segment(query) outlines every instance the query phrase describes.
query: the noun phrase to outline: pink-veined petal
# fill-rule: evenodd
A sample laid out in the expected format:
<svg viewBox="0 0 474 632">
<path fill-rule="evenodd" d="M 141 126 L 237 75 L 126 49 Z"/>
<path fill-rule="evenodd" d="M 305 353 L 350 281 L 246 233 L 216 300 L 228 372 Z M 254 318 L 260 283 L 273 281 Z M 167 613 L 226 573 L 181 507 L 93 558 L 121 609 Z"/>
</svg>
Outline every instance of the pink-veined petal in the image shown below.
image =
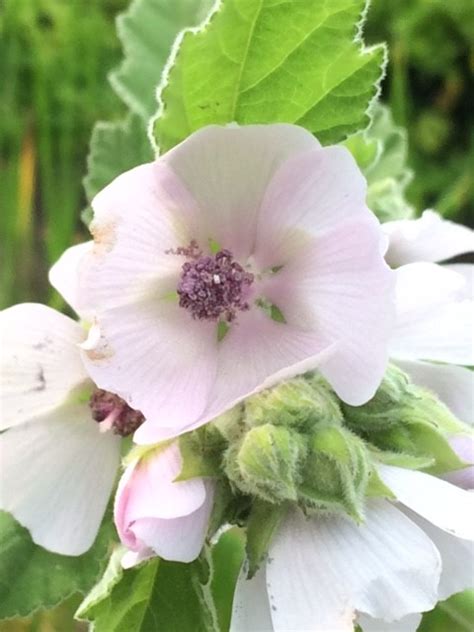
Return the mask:
<svg viewBox="0 0 474 632">
<path fill-rule="evenodd" d="M 194 236 L 203 244 L 211 238 L 217 241 L 222 248 L 228 248 L 236 258 L 247 258 L 254 249 L 257 217 L 268 183 L 279 167 L 289 158 L 297 154 L 319 147 L 318 141 L 305 129 L 292 125 L 278 124 L 274 125 L 250 125 L 242 127 L 232 126 L 211 126 L 201 129 L 163 156 L 162 160 L 170 166 L 194 197 L 199 207 L 199 212 L 195 226 L 197 232 Z"/>
<path fill-rule="evenodd" d="M 370 218 L 346 223 L 316 237 L 296 256 L 271 278 L 262 291 L 269 300 L 280 308 L 288 322 L 312 330 L 316 338 L 327 344 L 337 344 L 336 350 L 321 363 L 320 370 L 343 400 L 354 405 L 362 404 L 372 397 L 379 385 L 385 370 L 387 361 L 387 346 L 394 320 L 394 308 L 392 300 L 394 277 L 384 262 L 379 250 L 380 233 L 377 223 Z"/>
<path fill-rule="evenodd" d="M 158 300 L 171 291 L 175 291 L 180 268 L 185 258 L 169 252 L 181 246 L 187 246 L 194 235 L 190 232 L 190 219 L 196 216 L 195 202 L 171 170 L 162 161 L 142 165 L 122 174 L 100 192 L 93 200 L 94 218 L 90 227 L 95 240 L 91 254 L 83 260 L 81 267 L 80 290 L 80 309 L 88 311 L 92 309 L 97 313 L 153 296 Z"/>
<path fill-rule="evenodd" d="M 83 352 L 84 360 L 91 376 L 99 387 L 118 393 L 133 408 L 141 411 L 147 420 L 140 428 L 144 428 L 151 422 L 156 426 L 168 425 L 175 428 L 175 433 L 201 415 L 207 403 L 209 393 L 215 377 L 217 349 L 217 336 L 215 323 L 193 320 L 187 311 L 179 307 L 176 302 L 155 300 L 153 296 L 146 301 L 125 305 L 106 311 L 98 320 L 98 328 L 90 330 L 96 343 L 91 347 L 87 345 Z M 144 431 L 140 429 L 137 436 Z"/>
<path fill-rule="evenodd" d="M 155 554 L 166 560 L 188 563 L 197 558 L 204 544 L 213 503 L 214 485 L 211 481 L 206 481 L 205 486 L 206 493 L 203 504 L 192 513 L 172 519 L 144 518 L 137 520 L 133 527 L 136 536 L 143 544 L 146 550 L 152 549 Z"/>
<path fill-rule="evenodd" d="M 311 236 L 317 235 L 337 226 L 360 218 L 365 219 L 373 216 L 365 205 L 366 189 L 366 181 L 351 154 L 346 148 L 338 146 L 317 149 L 294 156 L 283 165 L 275 175 L 266 192 L 259 218 L 254 258 L 262 269 L 283 265 L 295 255 Z M 379 227 L 379 239 L 383 236 Z"/>
</svg>

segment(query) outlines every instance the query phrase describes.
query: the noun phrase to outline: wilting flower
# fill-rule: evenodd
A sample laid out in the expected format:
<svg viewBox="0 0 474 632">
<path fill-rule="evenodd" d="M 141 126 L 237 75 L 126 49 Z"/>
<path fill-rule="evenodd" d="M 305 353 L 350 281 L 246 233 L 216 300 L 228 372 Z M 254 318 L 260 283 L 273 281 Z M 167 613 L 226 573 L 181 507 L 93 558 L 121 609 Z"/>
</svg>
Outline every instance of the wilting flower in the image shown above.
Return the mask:
<svg viewBox="0 0 474 632">
<path fill-rule="evenodd" d="M 159 556 L 164 559 L 183 562 L 190 562 L 198 556 L 203 546 L 212 507 L 214 486 L 210 480 L 199 478 L 183 481 L 175 481 L 181 471 L 182 463 L 179 447 L 175 443 L 162 448 L 155 449 L 145 456 L 129 465 L 123 475 L 118 488 L 115 503 L 115 521 L 121 541 L 129 550 L 121 561 L 124 566 L 129 567 L 153 556 Z"/>
<path fill-rule="evenodd" d="M 474 495 L 426 473 L 381 465 L 379 472 L 384 482 L 395 494 L 400 504 L 394 504 L 386 500 L 374 500 L 367 503 L 365 524 L 358 525 L 343 517 L 327 515 L 308 518 L 298 509 L 289 511 L 271 545 L 266 563 L 251 580 L 246 580 L 244 568 L 236 587 L 231 632 L 306 630 L 314 632 L 352 632 L 356 620 L 365 632 L 414 632 L 419 624 L 422 612 L 431 609 L 440 600 L 471 586 L 474 560 Z"/>
<path fill-rule="evenodd" d="M 383 229 L 390 239 L 386 259 L 391 266 L 402 266 L 397 269 L 397 322 L 390 354 L 415 382 L 432 390 L 445 402 L 458 417 L 471 424 L 474 420 L 473 400 L 474 374 L 461 365 L 474 365 L 473 310 L 474 266 L 467 264 L 450 264 L 441 266 L 433 264 L 469 252 L 474 252 L 474 230 L 443 219 L 434 211 L 425 211 L 420 219 L 412 220 L 398 220 L 383 224 Z"/>
<path fill-rule="evenodd" d="M 305 129 L 283 125 L 203 128 L 155 162 L 141 166 L 121 175 L 92 201 L 95 213 L 91 228 L 95 244 L 83 262 L 79 288 L 82 309 L 91 310 L 95 320 L 85 354 L 89 372 L 100 387 L 116 392 L 149 419 L 135 434 L 136 442 L 150 443 L 206 422 L 243 398 L 280 379 L 318 367 L 342 399 L 352 404 L 362 404 L 373 395 L 385 371 L 392 314 L 392 273 L 384 262 L 380 225 L 365 205 L 366 183 L 349 152 L 343 147 L 322 147 Z"/>
<path fill-rule="evenodd" d="M 80 356 L 79 345 L 86 338 L 85 330 L 78 323 L 48 307 L 37 304 L 21 304 L 0 312 L 0 323 L 2 332 L 1 383 L 0 457 L 1 465 L 0 508 L 9 512 L 30 531 L 34 541 L 50 551 L 70 555 L 78 555 L 86 551 L 94 541 L 116 477 L 120 455 L 120 438 L 134 431 L 143 420 L 142 414 L 131 409 L 122 399 L 95 386 L 88 376 Z"/>
</svg>

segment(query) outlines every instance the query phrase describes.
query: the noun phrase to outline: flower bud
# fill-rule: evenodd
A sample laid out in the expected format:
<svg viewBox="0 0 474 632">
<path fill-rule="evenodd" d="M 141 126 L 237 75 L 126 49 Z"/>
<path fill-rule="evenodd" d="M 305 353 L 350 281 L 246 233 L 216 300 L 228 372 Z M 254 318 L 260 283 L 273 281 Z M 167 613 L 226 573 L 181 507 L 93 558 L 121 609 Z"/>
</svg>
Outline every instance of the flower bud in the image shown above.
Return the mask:
<svg viewBox="0 0 474 632">
<path fill-rule="evenodd" d="M 325 426 L 317 429 L 311 438 L 302 482 L 299 488 L 299 501 L 308 509 L 322 509 L 334 511 L 344 511 L 356 520 L 361 522 L 365 495 L 371 468 L 369 455 L 362 440 L 343 427 Z"/>
<path fill-rule="evenodd" d="M 199 555 L 205 539 L 209 517 L 212 507 L 214 485 L 207 480 L 200 478 L 179 482 L 174 482 L 181 472 L 182 460 L 178 444 L 172 443 L 149 452 L 142 458 L 131 463 L 123 474 L 118 487 L 114 510 L 114 518 L 121 541 L 129 550 L 122 560 L 122 564 L 127 567 L 153 556 L 158 555 L 164 559 L 189 563 Z"/>
<path fill-rule="evenodd" d="M 300 479 L 299 471 L 304 461 L 306 449 L 303 438 L 297 433 L 287 428 L 275 426 L 269 423 L 251 429 L 246 433 L 241 442 L 230 447 L 225 457 L 225 468 L 227 476 L 236 487 L 244 493 L 259 497 L 273 503 L 297 499 L 297 486 Z"/>
<path fill-rule="evenodd" d="M 354 432 L 379 449 L 392 454 L 391 458 L 398 453 L 402 460 L 405 455 L 420 458 L 431 465 L 422 468 L 431 473 L 439 474 L 463 467 L 463 462 L 449 444 L 447 436 L 465 431 L 465 426 L 455 418 L 446 406 L 431 392 L 412 383 L 404 372 L 392 365 L 388 368 L 385 378 L 372 400 L 360 407 L 342 406 L 346 424 Z"/>
<path fill-rule="evenodd" d="M 266 390 L 248 399 L 245 403 L 245 423 L 252 427 L 270 423 L 276 426 L 292 427 L 301 431 L 311 431 L 314 426 L 320 423 L 339 423 L 343 421 L 338 399 L 325 380 L 320 376 L 311 375 L 284 382 L 271 389 Z"/>
</svg>

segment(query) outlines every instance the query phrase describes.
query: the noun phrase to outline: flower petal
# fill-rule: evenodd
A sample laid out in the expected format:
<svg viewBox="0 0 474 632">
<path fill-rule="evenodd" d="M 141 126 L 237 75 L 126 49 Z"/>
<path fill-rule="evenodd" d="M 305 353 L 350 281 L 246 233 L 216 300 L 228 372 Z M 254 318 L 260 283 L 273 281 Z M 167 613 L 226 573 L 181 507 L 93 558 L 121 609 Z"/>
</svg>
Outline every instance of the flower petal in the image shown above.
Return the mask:
<svg viewBox="0 0 474 632">
<path fill-rule="evenodd" d="M 389 237 L 389 247 L 386 257 L 387 262 L 392 266 L 398 266 L 419 261 L 437 262 L 451 258 L 461 254 L 474 251 L 474 230 L 444 219 L 438 214 L 428 209 L 422 214 L 421 218 L 414 220 L 398 220 L 385 223 L 383 229 Z"/>
<path fill-rule="evenodd" d="M 49 280 L 51 284 L 61 295 L 66 302 L 83 318 L 88 318 L 88 314 L 84 310 L 80 311 L 80 271 L 81 265 L 87 255 L 91 252 L 93 245 L 93 241 L 88 241 L 71 247 L 66 250 L 51 268 L 49 272 Z"/>
<path fill-rule="evenodd" d="M 141 442 L 140 437 L 146 437 L 149 425 L 153 427 L 167 426 L 174 428 L 174 433 L 178 434 L 180 429 L 194 420 L 203 412 L 216 371 L 217 339 L 215 323 L 193 320 L 188 312 L 173 302 L 160 301 L 151 296 L 147 301 L 123 306 L 107 311 L 98 320 L 101 337 L 95 339 L 95 346 L 85 349 L 83 355 L 88 371 L 98 386 L 118 394 L 133 408 L 142 412 L 147 420 L 136 433 L 137 442 Z M 95 336 L 97 329 L 92 329 L 91 334 Z"/>
<path fill-rule="evenodd" d="M 303 128 L 285 124 L 270 125 L 226 126 L 209 126 L 196 132 L 182 143 L 163 156 L 162 160 L 169 165 L 197 201 L 199 212 L 195 226 L 198 233 L 194 235 L 203 245 L 210 238 L 214 239 L 224 248 L 228 248 L 236 258 L 246 258 L 251 254 L 254 246 L 257 215 L 268 184 L 279 166 L 292 156 L 319 147 L 317 140 Z"/>
<path fill-rule="evenodd" d="M 0 392 L 1 412 L 0 429 L 12 427 L 52 410 L 61 404 L 70 395 L 71 390 L 89 380 L 76 346 L 86 337 L 84 331 L 78 323 L 48 307 L 38 304 L 19 304 L 0 312 L 0 329 L 2 333 L 0 360 Z"/>
<path fill-rule="evenodd" d="M 322 147 L 292 157 L 278 170 L 266 191 L 258 221 L 257 238 L 254 256 L 260 268 L 269 268 L 285 264 L 301 247 L 307 239 L 343 224 L 360 218 L 364 219 L 373 216 L 365 204 L 366 192 L 366 181 L 351 154 L 346 148 L 340 146 Z"/>
<path fill-rule="evenodd" d="M 320 369 L 340 397 L 348 403 L 355 405 L 363 404 L 372 397 L 379 385 L 385 370 L 387 361 L 387 346 L 394 318 L 392 299 L 394 276 L 384 262 L 379 250 L 380 235 L 378 225 L 373 219 L 348 222 L 315 238 L 267 282 L 263 290 L 267 298 L 281 309 L 288 323 L 312 330 L 315 336 L 327 345 L 337 343 L 337 350 L 321 364 Z"/>
<path fill-rule="evenodd" d="M 169 250 L 188 245 L 193 236 L 189 231 L 189 221 L 196 216 L 195 202 L 170 169 L 160 161 L 137 167 L 121 175 L 99 193 L 93 200 L 94 218 L 90 227 L 94 240 L 92 251 L 81 263 L 79 308 L 88 312 L 92 306 L 99 315 L 103 309 L 109 309 L 143 299 L 151 294 L 158 300 L 167 292 L 175 290 L 180 268 L 184 260 L 182 256 L 171 254 Z"/>
<path fill-rule="evenodd" d="M 168 560 L 188 563 L 197 558 L 203 546 L 208 528 L 209 519 L 213 504 L 213 495 L 214 487 L 212 482 L 208 481 L 205 484 L 205 499 L 203 504 L 193 512 L 178 518 L 170 519 L 143 518 L 136 521 L 133 528 L 137 538 L 144 544 L 146 549 L 151 549 L 163 559 Z"/>
<path fill-rule="evenodd" d="M 411 511 L 404 509 L 404 513 L 424 531 L 430 538 L 440 553 L 442 561 L 442 570 L 440 582 L 438 590 L 438 600 L 442 601 L 459 592 L 472 588 L 474 581 L 474 543 L 469 541 L 458 538 L 438 528 Z"/>
<path fill-rule="evenodd" d="M 411 377 L 414 383 L 433 391 L 445 405 L 449 407 L 453 414 L 466 423 L 473 424 L 474 420 L 474 373 L 467 368 L 451 365 L 405 360 L 394 360 L 396 364 Z"/>
<path fill-rule="evenodd" d="M 275 630 L 311 630 L 315 632 L 352 632 L 356 610 L 387 621 L 397 620 L 411 613 L 424 611 L 433 607 L 437 600 L 437 589 L 441 568 L 439 554 L 429 538 L 401 512 L 385 501 L 374 501 L 368 504 L 366 522 L 359 526 L 345 518 L 333 516 L 306 519 L 300 511 L 291 512 L 283 523 L 270 548 L 271 563 L 267 564 L 267 579 L 270 599 L 277 607 L 271 614 Z"/>
<path fill-rule="evenodd" d="M 394 492 L 398 501 L 438 527 L 457 537 L 474 541 L 474 495 L 434 476 L 422 472 L 384 465 L 379 465 L 379 474 L 386 485 Z"/>
<path fill-rule="evenodd" d="M 157 518 L 170 519 L 188 515 L 203 505 L 206 497 L 205 487 L 202 479 L 194 479 L 186 481 L 174 482 L 182 467 L 182 461 L 178 445 L 173 444 L 154 454 L 146 455 L 143 460 L 128 466 L 120 481 L 116 496 L 114 512 L 117 525 L 120 531 L 122 525 L 126 528 L 140 518 Z"/>
<path fill-rule="evenodd" d="M 247 396 L 273 385 L 279 381 L 316 368 L 333 350 L 330 345 L 325 346 L 323 341 L 310 332 L 271 320 L 260 308 L 239 314 L 238 322 L 233 325 L 219 345 L 215 380 L 207 396 L 208 405 L 199 417 L 187 425 L 179 428 L 163 421 L 163 426 L 155 423 L 156 415 L 138 429 L 133 439 L 138 443 L 152 443 L 164 440 L 200 426 L 227 410 Z M 189 390 L 182 397 L 189 397 Z"/>
<path fill-rule="evenodd" d="M 270 605 L 268 600 L 265 575 L 265 569 L 264 564 L 251 580 L 247 579 L 247 571 L 244 564 L 239 575 L 236 586 L 234 596 L 230 632 L 273 632 L 273 627 L 270 612 Z"/>
<path fill-rule="evenodd" d="M 462 275 L 438 265 L 427 263 L 413 263 L 397 269 L 396 299 L 397 309 L 397 323 L 390 347 L 392 356 L 399 359 L 410 360 L 422 359 L 466 365 L 474 364 L 474 342 L 472 325 L 474 316 L 474 301 L 466 299 L 465 279 Z"/>
<path fill-rule="evenodd" d="M 397 621 L 389 623 L 376 619 L 371 618 L 367 615 L 360 615 L 357 620 L 363 632 L 415 632 L 417 631 L 422 618 L 422 614 L 410 614 Z"/>
<path fill-rule="evenodd" d="M 0 450 L 3 484 L 0 489 L 0 508 L 11 513 L 18 521 L 29 530 L 34 541 L 48 550 L 65 555 L 80 555 L 89 549 L 97 534 L 114 482 L 119 462 L 120 439 L 111 433 L 101 434 L 98 424 L 91 419 L 88 406 L 84 404 L 68 404 L 50 413 L 46 414 L 30 423 L 8 430 L 0 435 Z"/>
</svg>

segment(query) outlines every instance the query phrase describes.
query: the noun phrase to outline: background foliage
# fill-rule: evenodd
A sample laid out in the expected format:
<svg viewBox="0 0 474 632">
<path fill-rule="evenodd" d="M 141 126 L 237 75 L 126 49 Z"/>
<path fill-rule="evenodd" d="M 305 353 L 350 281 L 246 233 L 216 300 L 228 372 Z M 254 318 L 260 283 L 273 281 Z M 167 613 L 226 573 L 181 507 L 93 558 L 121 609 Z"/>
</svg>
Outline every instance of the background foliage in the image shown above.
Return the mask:
<svg viewBox="0 0 474 632">
<path fill-rule="evenodd" d="M 39 300 L 59 306 L 58 297 L 47 287 L 46 268 L 74 241 L 81 241 L 87 233 L 79 217 L 91 196 L 118 172 L 152 157 L 145 135 L 145 121 L 155 110 L 152 86 L 158 82 L 174 37 L 183 26 L 199 22 L 210 4 L 210 0 L 150 0 L 146 6 L 150 16 L 140 21 L 150 26 L 134 37 L 134 10 L 119 20 L 119 35 L 127 37 L 127 62 L 121 62 L 121 45 L 115 34 L 114 17 L 128 5 L 126 0 L 3 0 L 0 6 L 0 74 L 2 81 L 0 112 L 0 308 L 21 301 Z M 418 212 L 430 205 L 454 220 L 467 222 L 473 206 L 474 129 L 471 110 L 474 62 L 474 21 L 471 0 L 373 0 L 365 31 L 366 43 L 389 42 L 390 59 L 381 97 L 390 105 L 395 122 L 408 131 L 408 161 L 416 176 L 408 183 L 399 133 L 393 130 L 392 155 L 384 163 L 390 167 L 383 184 L 400 187 Z M 51 612 L 39 612 L 30 620 L 15 619 L 0 625 L 1 632 L 26 630 L 63 631 L 78 629 L 71 616 L 81 597 L 73 594 L 65 604 Z M 425 616 L 421 631 L 468 631 L 473 599 L 458 596 Z M 187 49 L 167 89 L 173 92 L 173 83 L 184 81 L 194 58 L 195 40 L 186 44 Z M 25 533 L 21 542 L 26 571 L 34 567 L 36 551 Z M 252 112 L 237 99 L 232 117 L 247 123 Z M 56 586 L 47 583 L 50 605 L 71 594 L 65 585 L 63 594 Z M 111 629 L 110 614 L 100 602 L 91 607 L 106 623 L 105 629 Z M 89 164 L 93 166 L 82 187 L 92 128 L 97 120 L 107 121 L 94 127 Z M 142 64 L 142 44 L 154 49 L 153 63 Z M 100 152 L 118 157 L 112 171 L 106 170 Z M 179 99 L 174 111 L 178 131 L 176 139 L 162 141 L 171 144 L 181 137 Z M 152 594 L 162 575 L 155 574 L 144 590 Z M 116 96 L 106 80 L 111 70 L 110 81 L 125 103 Z M 381 184 L 380 173 L 372 175 L 374 186 Z M 374 203 L 381 200 L 380 189 L 374 189 Z M 127 621 L 129 612 L 112 612 Z M 359 148 L 370 153 L 370 143 Z M 159 573 L 167 573 L 167 567 L 162 565 Z M 160 140 L 160 126 L 154 130 Z"/>
</svg>

